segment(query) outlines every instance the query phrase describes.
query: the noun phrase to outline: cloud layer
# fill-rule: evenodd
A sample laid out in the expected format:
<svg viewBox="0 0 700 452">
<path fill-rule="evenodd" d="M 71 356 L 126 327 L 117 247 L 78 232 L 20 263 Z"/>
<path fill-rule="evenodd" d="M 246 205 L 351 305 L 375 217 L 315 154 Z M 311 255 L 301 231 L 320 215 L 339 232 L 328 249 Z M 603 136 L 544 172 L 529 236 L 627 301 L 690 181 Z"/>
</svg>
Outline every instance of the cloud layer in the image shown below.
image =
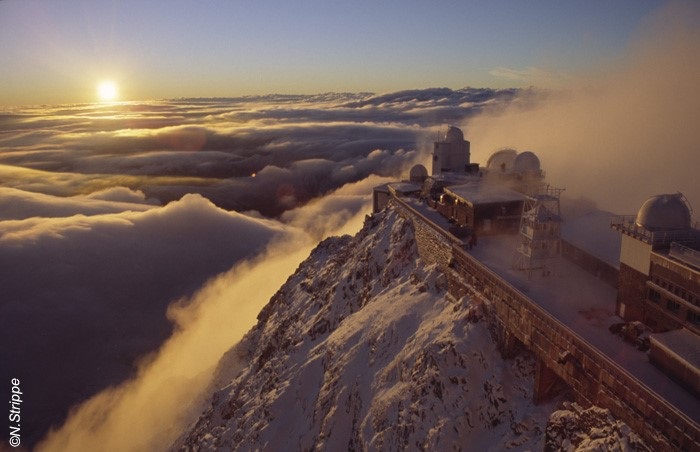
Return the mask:
<svg viewBox="0 0 700 452">
<path fill-rule="evenodd" d="M 3 379 L 19 378 L 27 395 L 23 407 L 23 437 L 28 441 L 37 438 L 50 423 L 59 423 L 70 406 L 98 392 L 108 385 L 116 384 L 133 375 L 137 360 L 154 351 L 172 332 L 172 324 L 165 314 L 171 302 L 191 295 L 208 279 L 228 269 L 238 261 L 252 257 L 263 251 L 273 239 L 282 240 L 289 235 L 278 223 L 221 210 L 199 195 L 189 195 L 162 208 L 140 204 L 140 210 L 126 210 L 115 213 L 32 218 L 0 221 L 0 284 L 3 288 L 0 316 L 3 320 L 0 342 L 11 345 L 0 350 L 0 373 Z M 45 195 L 35 195 L 32 206 L 52 205 Z M 112 202 L 112 209 L 124 208 L 123 202 Z M 78 201 L 55 200 L 56 206 Z M 91 208 L 94 199 L 84 203 Z"/>
<path fill-rule="evenodd" d="M 484 108 L 497 108 L 511 101 L 515 91 L 433 89 L 384 94 L 330 94 L 314 96 L 269 96 L 235 99 L 183 100 L 107 105 L 74 105 L 15 109 L 0 113 L 0 259 L 3 297 L 0 302 L 1 340 L 14 346 L 0 352 L 0 377 L 18 378 L 29 396 L 25 402 L 23 442 L 32 446 L 51 425 L 61 425 L 70 407 L 91 399 L 53 439 L 61 443 L 98 417 L 107 419 L 99 436 L 90 427 L 83 430 L 108 445 L 110 432 L 134 419 L 119 420 L 120 410 L 147 411 L 132 398 L 135 391 L 154 391 L 140 403 L 167 408 L 164 397 L 176 400 L 174 382 L 184 382 L 182 399 L 205 388 L 207 371 L 252 324 L 258 310 L 315 243 L 329 233 L 355 230 L 368 210 L 372 187 L 400 174 L 421 157 L 418 148 L 448 119 L 462 120 Z M 177 409 L 151 411 L 151 421 L 177 413 Z M 201 386 L 191 383 L 204 374 Z"/>
<path fill-rule="evenodd" d="M 101 392 L 73 412 L 65 425 L 50 434 L 40 446 L 40 450 L 106 449 L 113 450 L 158 450 L 170 444 L 199 413 L 200 404 L 207 397 L 215 367 L 226 351 L 233 347 L 255 322 L 259 311 L 316 244 L 316 240 L 331 234 L 353 232 L 359 228 L 371 202 L 371 185 L 387 181 L 372 177 L 368 181 L 345 187 L 307 206 L 295 209 L 287 214 L 287 230 L 283 240 L 274 240 L 263 254 L 249 261 L 242 262 L 208 283 L 191 298 L 170 307 L 168 316 L 178 324 L 177 331 L 150 360 L 141 364 L 137 376 L 117 387 Z M 302 228 L 315 220 L 321 224 L 330 224 L 324 231 L 318 225 L 313 231 L 320 235 L 310 236 Z"/>
<path fill-rule="evenodd" d="M 259 210 L 267 216 L 275 216 L 348 183 L 359 181 L 370 175 L 397 176 L 416 159 L 416 142 L 420 143 L 446 123 L 460 121 L 483 110 L 505 105 L 515 97 L 517 90 L 463 89 L 457 91 L 443 88 L 400 92 L 380 95 L 360 94 L 331 94 L 311 96 L 265 96 L 233 99 L 183 100 L 160 102 L 17 109 L 0 114 L 0 148 L 0 172 L 5 186 L 61 196 L 82 194 L 123 185 L 164 203 L 191 192 L 201 193 L 221 207 L 233 210 Z"/>
</svg>

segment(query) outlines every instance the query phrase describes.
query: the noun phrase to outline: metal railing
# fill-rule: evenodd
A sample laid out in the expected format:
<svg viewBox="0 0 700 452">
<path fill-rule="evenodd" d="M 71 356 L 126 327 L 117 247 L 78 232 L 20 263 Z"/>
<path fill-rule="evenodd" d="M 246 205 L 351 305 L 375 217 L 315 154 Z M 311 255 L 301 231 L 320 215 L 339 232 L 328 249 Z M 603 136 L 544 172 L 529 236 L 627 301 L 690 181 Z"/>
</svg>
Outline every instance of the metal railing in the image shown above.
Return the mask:
<svg viewBox="0 0 700 452">
<path fill-rule="evenodd" d="M 651 231 L 636 223 L 636 216 L 630 215 L 613 216 L 610 221 L 611 228 L 632 236 L 649 244 L 654 245 L 666 245 L 672 242 L 687 243 L 694 243 L 700 240 L 700 232 L 695 228 L 680 230 Z"/>
<path fill-rule="evenodd" d="M 700 270 L 700 252 L 694 249 L 677 242 L 673 242 L 670 247 L 669 256 L 673 258 L 681 261 Z"/>
</svg>

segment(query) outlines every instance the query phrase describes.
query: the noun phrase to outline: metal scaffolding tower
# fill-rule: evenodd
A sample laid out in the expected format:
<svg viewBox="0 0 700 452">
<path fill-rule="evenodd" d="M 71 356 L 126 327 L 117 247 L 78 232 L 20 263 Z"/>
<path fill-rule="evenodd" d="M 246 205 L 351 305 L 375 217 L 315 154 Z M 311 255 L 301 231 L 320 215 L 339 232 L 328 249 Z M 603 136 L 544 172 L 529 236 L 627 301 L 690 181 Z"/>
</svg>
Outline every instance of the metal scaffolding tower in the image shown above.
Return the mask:
<svg viewBox="0 0 700 452">
<path fill-rule="evenodd" d="M 560 195 L 565 189 L 555 188 L 548 184 L 539 186 L 527 195 L 523 205 L 519 232 L 520 242 L 514 257 L 513 265 L 514 269 L 528 272 L 528 278 L 532 277 L 533 270 L 541 270 L 543 276 L 548 276 L 554 272 L 556 261 L 561 255 L 561 234 Z"/>
</svg>

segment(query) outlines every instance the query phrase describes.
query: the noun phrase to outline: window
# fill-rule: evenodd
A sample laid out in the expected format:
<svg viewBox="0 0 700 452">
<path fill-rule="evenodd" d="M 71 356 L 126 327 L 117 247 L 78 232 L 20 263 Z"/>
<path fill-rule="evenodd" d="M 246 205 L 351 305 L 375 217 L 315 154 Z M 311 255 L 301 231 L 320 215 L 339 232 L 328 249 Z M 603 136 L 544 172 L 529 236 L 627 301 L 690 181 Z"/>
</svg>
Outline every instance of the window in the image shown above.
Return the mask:
<svg viewBox="0 0 700 452">
<path fill-rule="evenodd" d="M 679 309 L 680 309 L 680 305 L 678 302 L 671 300 L 667 300 L 667 302 L 666 306 L 668 310 L 674 313 L 678 313 Z"/>
<path fill-rule="evenodd" d="M 661 299 L 661 294 L 653 289 L 649 289 L 648 294 L 648 296 L 649 300 L 657 304 L 659 304 L 659 303 Z"/>
<path fill-rule="evenodd" d="M 700 325 L 700 313 L 692 311 L 688 311 L 686 317 L 687 321 L 696 325 Z"/>
</svg>

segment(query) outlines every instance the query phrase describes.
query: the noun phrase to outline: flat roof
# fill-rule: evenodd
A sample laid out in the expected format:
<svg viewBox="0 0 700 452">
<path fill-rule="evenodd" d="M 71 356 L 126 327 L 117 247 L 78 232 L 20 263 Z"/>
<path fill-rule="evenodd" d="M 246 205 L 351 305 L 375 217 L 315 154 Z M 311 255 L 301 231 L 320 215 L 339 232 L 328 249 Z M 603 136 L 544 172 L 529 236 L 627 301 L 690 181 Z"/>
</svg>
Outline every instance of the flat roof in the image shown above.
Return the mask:
<svg viewBox="0 0 700 452">
<path fill-rule="evenodd" d="M 505 187 L 501 185 L 492 183 L 481 179 L 457 185 L 451 185 L 444 188 L 445 191 L 473 204 L 487 204 L 507 202 L 522 201 L 525 199 L 525 195 L 514 190 Z"/>
<path fill-rule="evenodd" d="M 543 276 L 535 270 L 530 280 L 526 271 L 517 271 L 512 268 L 512 261 L 520 238 L 516 235 L 481 236 L 478 245 L 468 252 L 562 322 L 603 353 L 610 359 L 635 376 L 654 392 L 694 420 L 700 412 L 700 399 L 693 396 L 661 370 L 649 362 L 647 354 L 637 349 L 609 331 L 609 326 L 624 321 L 615 314 L 616 290 L 603 281 L 563 258 L 559 259 L 552 276 Z"/>
<path fill-rule="evenodd" d="M 398 182 L 394 183 L 389 183 L 389 187 L 399 193 L 405 193 L 416 192 L 421 190 L 421 186 L 417 184 L 408 182 Z"/>
<path fill-rule="evenodd" d="M 694 247 L 686 246 L 680 243 L 672 242 L 668 254 L 668 256 L 690 267 L 697 272 L 700 271 L 700 252 Z"/>
<path fill-rule="evenodd" d="M 620 254 L 622 235 L 610 227 L 611 218 L 615 215 L 606 211 L 593 211 L 570 220 L 566 218 L 563 222 L 561 227 L 562 239 L 581 249 L 616 268 L 619 268 Z"/>
<path fill-rule="evenodd" d="M 373 190 L 375 192 L 389 193 L 389 188 L 388 190 L 389 183 L 385 183 L 374 187 Z"/>
<path fill-rule="evenodd" d="M 680 360 L 689 364 L 696 369 L 700 369 L 700 337 L 683 327 L 682 329 L 669 331 L 669 332 L 653 334 L 649 336 L 652 347 L 658 344 L 659 345 L 670 352 Z"/>
</svg>

